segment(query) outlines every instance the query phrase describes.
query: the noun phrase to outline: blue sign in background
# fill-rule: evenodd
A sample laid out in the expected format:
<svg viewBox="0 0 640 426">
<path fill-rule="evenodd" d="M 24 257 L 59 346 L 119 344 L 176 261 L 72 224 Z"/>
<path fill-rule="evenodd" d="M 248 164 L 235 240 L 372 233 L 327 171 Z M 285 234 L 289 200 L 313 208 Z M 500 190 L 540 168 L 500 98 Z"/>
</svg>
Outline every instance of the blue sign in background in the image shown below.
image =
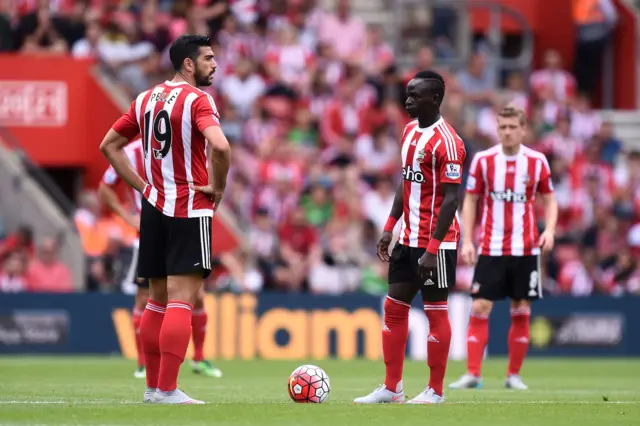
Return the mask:
<svg viewBox="0 0 640 426">
<path fill-rule="evenodd" d="M 131 309 L 133 297 L 119 294 L 78 294 L 66 295 L 50 294 L 0 294 L 0 334 L 0 353 L 112 354 L 121 352 L 111 313 L 118 308 Z M 640 326 L 640 297 L 628 297 L 619 298 L 600 297 L 578 298 L 548 298 L 535 303 L 533 308 L 530 355 L 568 356 L 640 356 L 640 339 L 637 331 Z M 318 310 L 341 308 L 349 312 L 361 308 L 368 308 L 380 312 L 382 305 L 380 297 L 361 295 L 330 296 L 262 294 L 257 297 L 256 315 L 260 315 L 279 306 L 289 309 Z M 31 316 L 42 315 L 41 321 L 49 315 L 58 327 L 64 322 L 59 317 L 66 317 L 66 329 L 59 342 L 44 344 L 7 344 L 10 340 L 6 331 L 11 327 L 11 318 L 21 313 Z M 490 322 L 489 354 L 508 354 L 507 337 L 510 324 L 509 311 L 507 302 L 496 303 Z M 592 317 L 598 319 L 601 326 L 589 332 L 594 323 L 589 321 Z M 619 340 L 605 342 L 608 336 L 619 332 Z M 454 339 L 461 338 L 466 340 L 466 336 L 454 335 Z M 421 309 L 420 301 L 416 300 L 415 307 Z M 286 339 L 285 335 L 276 340 Z"/>
</svg>

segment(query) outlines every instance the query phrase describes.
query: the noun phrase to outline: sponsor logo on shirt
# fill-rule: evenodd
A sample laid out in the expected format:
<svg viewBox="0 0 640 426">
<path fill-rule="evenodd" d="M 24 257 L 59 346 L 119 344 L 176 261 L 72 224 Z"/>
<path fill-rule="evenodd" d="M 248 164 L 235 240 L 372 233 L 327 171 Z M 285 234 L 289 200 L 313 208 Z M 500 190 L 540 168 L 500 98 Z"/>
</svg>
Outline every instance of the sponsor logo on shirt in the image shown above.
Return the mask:
<svg viewBox="0 0 640 426">
<path fill-rule="evenodd" d="M 426 180 L 424 174 L 419 170 L 415 170 L 410 166 L 408 166 L 403 168 L 403 178 L 412 182 L 421 184 L 426 182 Z"/>
<path fill-rule="evenodd" d="M 515 203 L 526 203 L 528 200 L 527 195 L 523 193 L 519 193 L 513 192 L 510 188 L 505 191 L 494 191 L 490 192 L 491 198 L 495 201 L 499 201 Z"/>
</svg>

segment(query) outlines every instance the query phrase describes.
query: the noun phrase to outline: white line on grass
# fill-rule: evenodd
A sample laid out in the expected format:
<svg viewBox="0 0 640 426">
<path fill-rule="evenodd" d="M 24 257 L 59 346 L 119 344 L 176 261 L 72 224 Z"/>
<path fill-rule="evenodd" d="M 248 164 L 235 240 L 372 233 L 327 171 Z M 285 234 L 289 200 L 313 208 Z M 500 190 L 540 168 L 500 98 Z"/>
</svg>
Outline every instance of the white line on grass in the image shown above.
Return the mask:
<svg viewBox="0 0 640 426">
<path fill-rule="evenodd" d="M 519 405 L 535 405 L 586 404 L 618 404 L 639 405 L 640 401 L 594 401 L 582 400 L 578 401 L 546 400 L 523 401 L 513 400 L 490 400 L 486 401 L 478 400 L 472 400 L 470 401 L 451 401 L 444 403 L 447 405 L 504 405 L 508 404 Z M 129 401 L 101 400 L 98 399 L 94 400 L 0 400 L 0 405 L 136 405 L 145 403 L 134 401 Z M 271 402 L 264 402 L 246 403 L 253 405 L 291 404 L 291 401 L 275 401 Z M 220 403 L 215 401 L 208 404 L 219 405 L 229 404 L 229 402 Z"/>
</svg>

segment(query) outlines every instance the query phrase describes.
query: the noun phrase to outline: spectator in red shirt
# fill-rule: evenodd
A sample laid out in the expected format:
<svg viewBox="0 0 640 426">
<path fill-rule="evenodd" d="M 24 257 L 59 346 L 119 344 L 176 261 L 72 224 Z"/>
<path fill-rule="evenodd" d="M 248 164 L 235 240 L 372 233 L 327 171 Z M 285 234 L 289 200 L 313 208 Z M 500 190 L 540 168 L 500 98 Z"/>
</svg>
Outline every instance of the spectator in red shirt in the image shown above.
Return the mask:
<svg viewBox="0 0 640 426">
<path fill-rule="evenodd" d="M 291 214 L 289 219 L 280 228 L 278 233 L 280 242 L 279 252 L 279 261 L 274 273 L 275 284 L 278 289 L 285 290 L 300 290 L 306 286 L 306 279 L 311 266 L 318 263 L 321 256 L 321 252 L 317 230 L 307 222 L 305 212 L 301 206 L 297 206 Z"/>
<path fill-rule="evenodd" d="M 32 261 L 27 274 L 28 290 L 32 292 L 44 292 L 65 293 L 74 291 L 72 275 L 70 269 L 63 263 L 59 259 L 59 247 L 57 242 L 53 237 L 48 237 L 41 244 L 38 258 Z"/>
<path fill-rule="evenodd" d="M 30 258 L 34 255 L 35 251 L 33 240 L 33 231 L 28 225 L 21 225 L 15 233 L 8 236 L 0 245 L 0 264 L 12 253 L 17 252 L 29 258 Z"/>
</svg>

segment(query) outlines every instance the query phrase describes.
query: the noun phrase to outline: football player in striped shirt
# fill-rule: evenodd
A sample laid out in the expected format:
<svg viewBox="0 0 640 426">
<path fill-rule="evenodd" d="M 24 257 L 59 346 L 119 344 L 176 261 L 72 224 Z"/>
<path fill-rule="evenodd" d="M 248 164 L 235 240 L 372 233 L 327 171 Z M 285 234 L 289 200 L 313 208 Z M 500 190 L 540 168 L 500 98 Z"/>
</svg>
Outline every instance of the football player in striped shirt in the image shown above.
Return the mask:
<svg viewBox="0 0 640 426">
<path fill-rule="evenodd" d="M 462 258 L 465 263 L 476 265 L 471 290 L 473 300 L 467 339 L 467 373 L 448 387 L 453 389 L 482 387 L 481 367 L 488 338 L 488 322 L 494 301 L 510 298 L 511 303 L 511 325 L 508 337 L 509 359 L 505 387 L 523 390 L 527 389 L 519 373 L 528 348 L 531 302 L 542 297 L 540 269 L 540 253 L 553 249 L 558 210 L 551 180 L 550 167 L 544 155 L 523 145 L 526 129 L 525 116 L 521 110 L 509 106 L 499 111 L 497 119 L 499 144 L 476 154 L 472 161 L 467 182 L 462 216 L 463 230 Z M 538 193 L 543 200 L 545 212 L 545 229 L 539 236 L 535 211 L 535 201 Z M 481 201 L 482 218 L 481 222 L 482 232 L 481 243 L 477 251 L 474 246 L 473 239 L 478 201 Z"/>
<path fill-rule="evenodd" d="M 402 174 L 403 178 L 396 193 L 391 211 L 378 245 L 378 255 L 382 261 L 389 262 L 389 291 L 384 306 L 384 323 L 382 333 L 383 350 L 386 373 L 385 383 L 368 395 L 355 399 L 354 403 L 367 404 L 404 402 L 405 398 L 402 379 L 403 365 L 408 332 L 408 320 L 411 303 L 417 293 L 421 292 L 424 310 L 430 325 L 427 341 L 430 376 L 426 389 L 407 403 L 416 404 L 432 404 L 444 402 L 443 383 L 448 358 L 451 336 L 447 304 L 449 287 L 454 285 L 460 229 L 457 214 L 463 165 L 466 155 L 464 144 L 455 131 L 440 115 L 440 108 L 445 92 L 445 84 L 441 75 L 432 71 L 420 71 L 407 85 L 406 110 L 415 119 L 405 127 L 401 143 Z M 390 256 L 388 251 L 392 238 L 392 232 L 401 215 L 403 218 L 399 239 Z"/>
</svg>

